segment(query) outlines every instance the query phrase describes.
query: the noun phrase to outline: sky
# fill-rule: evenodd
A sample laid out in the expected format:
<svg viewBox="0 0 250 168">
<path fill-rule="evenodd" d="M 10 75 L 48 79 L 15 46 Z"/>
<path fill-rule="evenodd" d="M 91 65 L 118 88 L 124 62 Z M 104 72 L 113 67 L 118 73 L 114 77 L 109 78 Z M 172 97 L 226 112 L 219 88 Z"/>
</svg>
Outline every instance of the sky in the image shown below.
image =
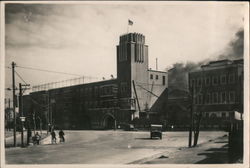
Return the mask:
<svg viewBox="0 0 250 168">
<path fill-rule="evenodd" d="M 245 9 L 243 4 L 238 3 L 220 2 L 222 3 L 212 2 L 205 3 L 199 2 L 186 3 L 182 2 L 132 2 L 97 2 L 83 2 L 76 4 L 69 2 L 65 4 L 8 4 L 5 9 L 5 66 L 9 66 L 13 60 L 18 66 L 29 67 L 89 76 L 100 79 L 104 76 L 107 80 L 112 73 L 116 78 L 116 46 L 119 42 L 119 36 L 126 33 L 128 28 L 128 19 L 132 20 L 134 24 L 129 27 L 129 32 L 136 32 L 144 34 L 146 38 L 146 43 L 149 47 L 149 68 L 155 69 L 155 59 L 158 58 L 158 70 L 165 70 L 177 62 L 198 62 L 205 59 L 212 59 L 223 53 L 229 44 L 235 37 L 236 32 L 244 27 L 244 15 Z M 77 77 L 75 76 L 65 75 L 24 69 L 16 67 L 16 70 L 23 79 L 32 86 L 46 83 L 59 81 Z M 11 70 L 6 68 L 5 78 L 6 88 L 11 87 Z M 21 80 L 17 77 L 17 85 Z"/>
</svg>

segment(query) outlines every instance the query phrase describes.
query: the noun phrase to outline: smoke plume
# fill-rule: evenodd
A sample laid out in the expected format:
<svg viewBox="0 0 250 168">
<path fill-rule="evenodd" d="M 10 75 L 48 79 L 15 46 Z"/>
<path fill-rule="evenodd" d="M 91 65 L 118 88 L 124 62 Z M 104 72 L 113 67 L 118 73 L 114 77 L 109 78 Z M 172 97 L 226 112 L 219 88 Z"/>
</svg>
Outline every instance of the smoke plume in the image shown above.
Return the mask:
<svg viewBox="0 0 250 168">
<path fill-rule="evenodd" d="M 244 31 L 245 30 L 241 29 L 235 34 L 235 39 L 234 39 L 229 43 L 228 47 L 225 52 L 225 53 L 219 56 L 218 58 L 219 60 L 222 59 L 229 59 L 233 60 L 237 59 L 241 59 L 243 58 L 244 48 Z"/>
<path fill-rule="evenodd" d="M 168 83 L 169 91 L 176 90 L 174 89 L 188 91 L 188 73 L 191 71 L 198 70 L 201 64 L 203 63 L 197 63 L 189 62 L 185 64 L 183 63 L 176 63 L 172 66 L 174 67 L 168 71 Z"/>
<path fill-rule="evenodd" d="M 192 71 L 199 70 L 200 66 L 206 64 L 210 61 L 215 61 L 213 60 L 207 59 L 197 63 L 191 62 L 185 63 L 187 64 L 181 63 L 175 63 L 172 68 L 168 71 L 168 83 L 169 91 L 176 90 L 174 89 L 186 91 L 188 90 L 188 73 Z M 235 34 L 235 37 L 229 44 L 225 51 L 222 55 L 217 56 L 217 59 L 215 57 L 215 60 L 220 60 L 227 59 L 234 60 L 243 58 L 244 46 L 244 31 L 245 30 L 241 29 Z"/>
</svg>

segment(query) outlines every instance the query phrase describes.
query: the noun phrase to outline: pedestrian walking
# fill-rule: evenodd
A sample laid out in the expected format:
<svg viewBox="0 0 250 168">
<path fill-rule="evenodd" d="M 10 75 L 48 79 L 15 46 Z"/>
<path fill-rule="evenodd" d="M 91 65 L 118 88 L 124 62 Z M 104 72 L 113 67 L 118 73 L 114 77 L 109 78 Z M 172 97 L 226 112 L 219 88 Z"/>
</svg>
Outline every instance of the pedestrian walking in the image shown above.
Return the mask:
<svg viewBox="0 0 250 168">
<path fill-rule="evenodd" d="M 37 145 L 41 144 L 40 143 L 41 136 L 40 136 L 38 132 L 36 132 L 34 140 L 35 140 Z"/>
<path fill-rule="evenodd" d="M 65 135 L 62 129 L 59 131 L 59 134 L 60 142 L 65 142 L 65 140 L 64 135 Z"/>
<path fill-rule="evenodd" d="M 52 145 L 54 142 L 56 145 L 56 134 L 54 130 L 51 132 L 51 141 Z"/>
</svg>

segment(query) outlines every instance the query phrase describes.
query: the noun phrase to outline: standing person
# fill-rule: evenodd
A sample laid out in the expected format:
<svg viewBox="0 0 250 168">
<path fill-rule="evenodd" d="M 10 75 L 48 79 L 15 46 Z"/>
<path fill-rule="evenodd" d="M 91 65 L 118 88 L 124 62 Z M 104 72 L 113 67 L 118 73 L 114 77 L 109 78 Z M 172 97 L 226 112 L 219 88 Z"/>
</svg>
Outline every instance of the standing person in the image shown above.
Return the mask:
<svg viewBox="0 0 250 168">
<path fill-rule="evenodd" d="M 59 133 L 60 142 L 65 142 L 65 140 L 64 135 L 65 135 L 62 129 L 61 129 Z"/>
<path fill-rule="evenodd" d="M 35 135 L 36 144 L 39 145 L 41 137 L 37 131 Z"/>
<path fill-rule="evenodd" d="M 28 126 L 27 135 L 27 145 L 29 145 L 30 141 L 30 137 L 32 137 L 32 133 L 30 128 Z"/>
<path fill-rule="evenodd" d="M 51 133 L 51 139 L 52 137 L 51 142 L 53 145 L 54 141 L 56 145 L 56 135 L 53 129 Z"/>
</svg>

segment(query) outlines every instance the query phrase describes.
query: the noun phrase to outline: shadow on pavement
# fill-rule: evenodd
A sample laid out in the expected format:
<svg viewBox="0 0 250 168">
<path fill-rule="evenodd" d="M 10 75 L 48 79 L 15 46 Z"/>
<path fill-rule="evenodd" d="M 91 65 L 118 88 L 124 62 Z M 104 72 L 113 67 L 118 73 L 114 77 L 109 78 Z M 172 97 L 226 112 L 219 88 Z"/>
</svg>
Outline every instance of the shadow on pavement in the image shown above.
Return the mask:
<svg viewBox="0 0 250 168">
<path fill-rule="evenodd" d="M 136 138 L 134 139 L 145 140 L 151 140 L 151 138 Z"/>
<path fill-rule="evenodd" d="M 206 150 L 208 152 L 202 153 L 197 154 L 200 155 L 205 155 L 206 157 L 206 158 L 198 162 L 195 163 L 198 164 L 212 164 L 210 163 L 217 164 L 222 164 L 229 163 L 228 146 L 227 144 L 223 146 L 224 147 L 217 149 L 219 148 L 213 148 Z"/>
<path fill-rule="evenodd" d="M 162 140 L 158 138 L 152 138 L 154 139 L 148 138 L 136 138 L 134 139 L 145 140 Z"/>
<path fill-rule="evenodd" d="M 214 142 L 217 143 L 228 143 L 228 141 L 217 141 L 219 142 Z"/>
</svg>

